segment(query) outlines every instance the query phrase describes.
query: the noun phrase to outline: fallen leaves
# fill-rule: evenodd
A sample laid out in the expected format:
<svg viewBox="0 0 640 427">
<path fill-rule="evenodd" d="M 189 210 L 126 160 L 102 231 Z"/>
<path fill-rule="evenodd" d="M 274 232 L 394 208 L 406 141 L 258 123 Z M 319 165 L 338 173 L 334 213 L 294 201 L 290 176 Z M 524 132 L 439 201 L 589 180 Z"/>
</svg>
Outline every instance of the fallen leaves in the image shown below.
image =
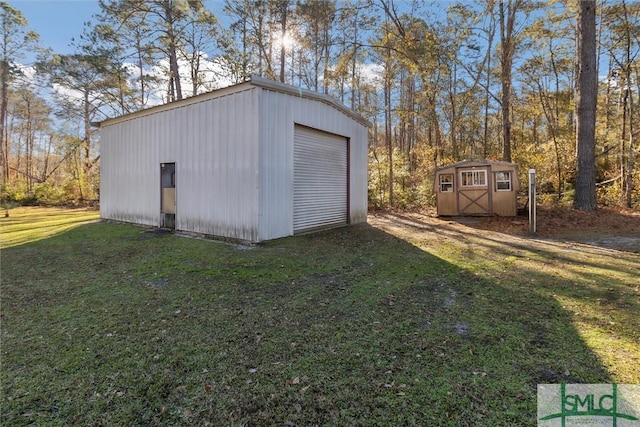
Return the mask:
<svg viewBox="0 0 640 427">
<path fill-rule="evenodd" d="M 308 382 L 309 381 L 309 377 L 305 375 L 306 376 L 299 377 L 297 376 L 291 379 L 289 379 L 285 380 L 285 385 L 288 386 L 293 386 Z"/>
<path fill-rule="evenodd" d="M 396 384 L 395 380 L 390 383 L 378 382 L 378 387 L 386 389 L 392 391 L 395 395 L 400 396 L 405 396 L 406 394 L 407 384 L 404 383 Z"/>
</svg>

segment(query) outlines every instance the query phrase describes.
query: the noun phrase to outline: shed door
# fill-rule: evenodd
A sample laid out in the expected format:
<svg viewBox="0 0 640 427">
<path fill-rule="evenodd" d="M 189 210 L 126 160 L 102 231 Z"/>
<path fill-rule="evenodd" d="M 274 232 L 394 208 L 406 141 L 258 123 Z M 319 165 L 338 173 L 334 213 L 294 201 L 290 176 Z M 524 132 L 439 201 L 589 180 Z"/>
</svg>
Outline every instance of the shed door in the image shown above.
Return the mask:
<svg viewBox="0 0 640 427">
<path fill-rule="evenodd" d="M 345 225 L 348 223 L 348 147 L 346 138 L 296 125 L 294 133 L 294 194 L 293 221 L 294 233 L 302 232 Z"/>
<path fill-rule="evenodd" d="M 458 213 L 462 215 L 466 214 L 471 215 L 488 215 L 492 213 L 490 183 L 490 169 L 485 167 L 475 167 L 473 168 L 461 168 L 457 169 L 458 189 L 457 193 L 458 207 Z"/>
</svg>

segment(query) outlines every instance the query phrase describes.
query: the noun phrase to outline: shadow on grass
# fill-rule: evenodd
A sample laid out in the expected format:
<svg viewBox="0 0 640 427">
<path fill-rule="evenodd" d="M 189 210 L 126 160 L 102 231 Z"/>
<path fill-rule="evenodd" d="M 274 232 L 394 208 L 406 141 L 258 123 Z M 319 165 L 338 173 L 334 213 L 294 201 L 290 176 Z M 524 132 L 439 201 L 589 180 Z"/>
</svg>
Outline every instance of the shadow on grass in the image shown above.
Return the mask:
<svg viewBox="0 0 640 427">
<path fill-rule="evenodd" d="M 491 426 L 534 425 L 536 417 L 536 384 L 562 382 L 611 383 L 609 373 L 573 327 L 571 315 L 552 296 L 515 278 L 493 281 L 372 226 L 353 227 L 270 242 L 247 251 L 231 245 L 161 234 L 152 239 L 138 227 L 98 223 L 85 225 L 52 238 L 3 250 L 2 329 L 2 425 L 11 425 L 382 425 L 412 425 Z M 555 280 L 541 272 L 533 281 Z M 466 248 L 466 241 L 451 243 Z"/>
<path fill-rule="evenodd" d="M 582 211 L 564 207 L 539 206 L 537 216 L 537 236 L 541 238 L 552 238 L 560 241 L 586 244 L 604 249 L 614 249 L 639 254 L 640 250 L 640 213 L 636 210 L 603 207 L 595 211 Z M 471 228 L 482 230 L 487 228 L 495 230 L 506 229 L 511 233 L 523 236 L 530 236 L 528 214 L 515 217 L 500 217 L 496 216 L 480 218 L 476 217 L 458 217 L 452 219 Z"/>
<path fill-rule="evenodd" d="M 640 258 L 637 254 L 589 245 L 516 237 L 458 226 L 445 222 L 434 225 L 409 216 L 393 215 L 403 227 L 412 230 L 413 236 L 437 237 L 455 242 L 456 246 L 464 248 L 464 253 L 458 254 L 463 264 L 478 261 L 480 273 L 486 269 L 485 277 L 492 281 L 508 280 L 519 284 L 520 289 L 526 287 L 545 296 L 566 302 L 565 309 L 570 312 L 573 318 L 603 329 L 614 337 L 620 337 L 637 345 L 640 340 L 638 319 L 640 315 L 640 296 L 636 280 L 640 275 Z M 640 380 L 640 370 L 635 377 L 627 380 Z M 640 363 L 640 357 L 635 357 L 636 362 Z"/>
</svg>

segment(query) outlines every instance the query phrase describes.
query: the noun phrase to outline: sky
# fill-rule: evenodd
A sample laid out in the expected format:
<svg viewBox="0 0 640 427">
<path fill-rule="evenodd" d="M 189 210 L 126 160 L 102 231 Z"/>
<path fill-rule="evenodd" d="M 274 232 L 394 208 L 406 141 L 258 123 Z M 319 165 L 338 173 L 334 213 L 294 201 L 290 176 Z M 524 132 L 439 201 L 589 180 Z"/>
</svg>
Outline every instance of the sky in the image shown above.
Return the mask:
<svg viewBox="0 0 640 427">
<path fill-rule="evenodd" d="M 56 53 L 62 54 L 73 53 L 73 48 L 69 46 L 73 38 L 78 38 L 82 32 L 84 23 L 93 19 L 92 15 L 100 12 L 97 0 L 3 0 L 22 12 L 29 24 L 28 29 L 36 31 L 40 36 L 42 46 L 50 48 Z M 207 0 L 210 6 L 216 3 L 222 3 L 222 0 Z"/>
<path fill-rule="evenodd" d="M 73 39 L 79 37 L 83 30 L 84 23 L 92 20 L 92 15 L 100 12 L 97 0 L 5 0 L 12 6 L 21 11 L 28 21 L 28 29 L 36 31 L 40 35 L 42 47 L 51 48 L 54 53 L 64 54 L 73 53 L 74 49 L 71 45 Z M 222 2 L 222 0 L 206 0 L 210 7 L 215 7 L 215 3 Z M 27 65 L 35 60 L 35 54 L 26 57 Z M 438 0 L 448 4 L 449 0 Z M 607 68 L 601 66 L 601 70 Z"/>
<path fill-rule="evenodd" d="M 84 23 L 91 20 L 92 15 L 100 11 L 97 1 L 91 0 L 7 0 L 9 4 L 22 12 L 28 22 L 28 29 L 37 32 L 40 36 L 42 46 L 51 48 L 56 53 L 73 53 L 73 48 L 69 46 L 73 38 L 78 38 L 82 32 Z"/>
</svg>

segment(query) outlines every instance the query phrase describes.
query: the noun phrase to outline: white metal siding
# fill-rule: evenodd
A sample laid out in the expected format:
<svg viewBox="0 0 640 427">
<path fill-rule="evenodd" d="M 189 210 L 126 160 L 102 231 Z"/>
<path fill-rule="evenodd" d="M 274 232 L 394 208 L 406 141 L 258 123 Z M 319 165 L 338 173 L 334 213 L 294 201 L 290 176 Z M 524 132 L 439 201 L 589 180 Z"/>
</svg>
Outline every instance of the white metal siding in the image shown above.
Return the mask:
<svg viewBox="0 0 640 427">
<path fill-rule="evenodd" d="M 259 88 L 250 87 L 244 90 L 208 98 L 197 102 L 166 106 L 161 110 L 138 114 L 134 117 L 107 123 L 101 129 L 101 182 L 101 214 L 103 218 L 156 226 L 160 225 L 160 163 L 176 163 L 176 229 L 252 241 L 258 240 L 258 122 L 246 118 L 257 116 Z"/>
<path fill-rule="evenodd" d="M 347 149 L 347 142 L 345 138 L 306 128 L 296 125 L 294 141 L 294 197 L 293 214 L 294 232 L 300 232 L 308 230 L 338 226 L 347 224 L 348 212 L 348 183 L 347 170 L 348 166 Z"/>
<path fill-rule="evenodd" d="M 103 122 L 101 126 L 101 214 L 103 218 L 156 226 L 160 225 L 160 163 L 176 163 L 176 229 L 258 242 L 294 234 L 293 214 L 294 172 L 294 128 L 296 124 L 347 137 L 349 141 L 348 158 L 349 177 L 347 222 L 353 224 L 367 221 L 367 124 L 342 107 L 323 97 L 273 82 L 258 81 L 250 82 Z"/>
<path fill-rule="evenodd" d="M 260 241 L 294 234 L 293 216 L 294 162 L 294 123 L 338 135 L 343 135 L 349 138 L 349 204 L 349 224 L 367 222 L 367 182 L 368 128 L 333 106 L 293 94 L 284 93 L 273 90 L 263 89 L 260 96 L 260 139 Z"/>
</svg>

